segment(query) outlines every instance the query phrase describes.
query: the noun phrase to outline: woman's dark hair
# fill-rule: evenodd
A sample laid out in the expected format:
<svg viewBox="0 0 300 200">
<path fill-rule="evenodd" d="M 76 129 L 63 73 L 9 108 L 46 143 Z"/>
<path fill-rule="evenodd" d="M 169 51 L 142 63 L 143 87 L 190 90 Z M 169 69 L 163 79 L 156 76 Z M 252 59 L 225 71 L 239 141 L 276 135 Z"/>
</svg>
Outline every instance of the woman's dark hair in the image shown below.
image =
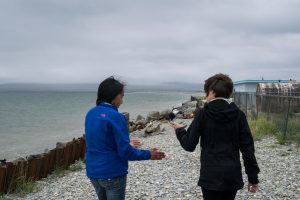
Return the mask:
<svg viewBox="0 0 300 200">
<path fill-rule="evenodd" d="M 125 84 L 124 84 L 117 80 L 112 76 L 108 78 L 101 82 L 98 88 L 97 98 L 96 103 L 98 105 L 103 102 L 111 103 L 116 96 L 124 91 Z"/>
<path fill-rule="evenodd" d="M 209 78 L 205 81 L 204 90 L 207 96 L 208 96 L 210 91 L 212 91 L 215 93 L 215 97 L 219 97 L 228 98 L 231 96 L 233 89 L 233 83 L 230 77 L 227 75 L 219 73 Z"/>
</svg>

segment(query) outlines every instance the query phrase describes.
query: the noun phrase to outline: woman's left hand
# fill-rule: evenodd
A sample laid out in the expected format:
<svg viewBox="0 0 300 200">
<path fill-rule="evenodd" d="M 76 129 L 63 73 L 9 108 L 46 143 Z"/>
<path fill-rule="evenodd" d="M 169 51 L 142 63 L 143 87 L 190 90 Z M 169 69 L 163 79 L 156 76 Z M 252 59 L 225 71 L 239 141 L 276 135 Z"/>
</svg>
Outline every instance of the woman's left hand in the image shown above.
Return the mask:
<svg viewBox="0 0 300 200">
<path fill-rule="evenodd" d="M 175 130 L 179 128 L 184 128 L 185 126 L 176 122 L 172 121 L 170 123 L 171 125 Z"/>
</svg>

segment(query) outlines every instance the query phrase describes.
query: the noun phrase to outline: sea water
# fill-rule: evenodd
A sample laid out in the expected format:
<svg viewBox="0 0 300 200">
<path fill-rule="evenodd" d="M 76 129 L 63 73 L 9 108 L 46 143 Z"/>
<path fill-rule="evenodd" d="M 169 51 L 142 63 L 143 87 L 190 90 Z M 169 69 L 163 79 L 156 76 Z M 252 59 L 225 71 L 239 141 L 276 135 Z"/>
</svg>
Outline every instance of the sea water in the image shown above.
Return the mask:
<svg viewBox="0 0 300 200">
<path fill-rule="evenodd" d="M 84 133 L 84 120 L 87 111 L 95 105 L 96 96 L 96 92 L 0 92 L 0 159 L 12 160 L 20 157 L 24 157 L 33 154 L 41 153 L 46 149 L 50 149 L 55 148 L 56 142 L 65 142 L 70 141 L 74 138 L 81 137 Z M 160 111 L 181 105 L 181 103 L 190 100 L 190 96 L 195 95 L 200 95 L 200 93 L 192 92 L 127 92 L 124 97 L 124 102 L 119 109 L 120 112 L 129 112 L 131 121 L 139 114 L 145 117 L 151 111 Z"/>
</svg>

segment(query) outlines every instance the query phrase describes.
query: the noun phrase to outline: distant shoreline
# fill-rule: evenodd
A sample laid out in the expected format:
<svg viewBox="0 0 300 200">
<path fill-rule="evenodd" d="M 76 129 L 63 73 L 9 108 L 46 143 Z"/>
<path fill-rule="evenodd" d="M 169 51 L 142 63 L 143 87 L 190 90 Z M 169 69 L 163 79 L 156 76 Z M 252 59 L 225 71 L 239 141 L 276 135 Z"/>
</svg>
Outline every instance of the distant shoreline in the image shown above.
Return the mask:
<svg viewBox="0 0 300 200">
<path fill-rule="evenodd" d="M 98 88 L 98 84 L 50 84 L 20 83 L 10 83 L 8 84 L 0 84 L 0 92 L 7 92 L 12 91 L 19 92 L 23 91 L 30 92 L 96 92 Z M 184 82 L 180 83 L 166 83 L 151 85 L 126 85 L 124 89 L 128 92 L 146 92 L 151 91 L 156 92 L 160 91 L 164 92 L 168 91 L 181 92 L 201 92 L 203 89 L 203 84 L 185 83 Z"/>
</svg>

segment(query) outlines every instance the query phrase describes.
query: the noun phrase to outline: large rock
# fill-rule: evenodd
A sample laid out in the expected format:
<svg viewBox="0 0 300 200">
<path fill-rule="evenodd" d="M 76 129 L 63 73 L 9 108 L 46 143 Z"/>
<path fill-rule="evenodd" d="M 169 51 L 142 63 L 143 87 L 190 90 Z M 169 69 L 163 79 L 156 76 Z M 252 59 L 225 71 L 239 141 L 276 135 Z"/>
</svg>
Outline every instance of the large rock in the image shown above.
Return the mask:
<svg viewBox="0 0 300 200">
<path fill-rule="evenodd" d="M 172 111 L 169 109 L 167 109 L 160 112 L 160 119 L 169 119 L 169 115 Z"/>
<path fill-rule="evenodd" d="M 203 108 L 205 103 L 206 103 L 206 97 L 204 96 L 191 96 L 191 101 L 197 101 L 197 103 L 196 107 L 199 108 Z"/>
<path fill-rule="evenodd" d="M 153 111 L 149 113 L 147 117 L 147 121 L 158 120 L 160 119 L 160 113 L 157 111 Z"/>
<path fill-rule="evenodd" d="M 43 155 L 41 154 L 33 154 L 35 155 L 30 155 L 25 158 L 28 160 L 37 159 L 42 158 Z"/>
<path fill-rule="evenodd" d="M 199 102 L 200 101 L 205 100 L 206 97 L 204 96 L 191 96 L 191 101 L 195 101 Z"/>
<path fill-rule="evenodd" d="M 154 122 L 150 122 L 145 129 L 145 134 L 147 135 L 151 134 L 155 132 L 160 132 L 160 122 L 156 121 L 152 121 Z"/>
<path fill-rule="evenodd" d="M 144 116 L 138 115 L 136 120 L 135 123 L 137 125 L 145 126 L 147 124 L 147 120 L 143 117 Z"/>
<path fill-rule="evenodd" d="M 194 114 L 197 109 L 197 101 L 189 101 L 182 103 L 182 106 L 176 109 L 180 110 L 180 113 L 178 114 L 182 114 L 182 118 L 193 118 L 194 116 Z M 178 116 L 179 119 L 180 117 L 180 115 L 176 115 Z"/>
<path fill-rule="evenodd" d="M 129 124 L 129 125 L 128 129 L 130 133 L 136 130 L 136 125 L 134 124 Z"/>
<path fill-rule="evenodd" d="M 182 104 L 184 108 L 185 107 L 189 108 L 192 107 L 196 107 L 197 105 L 197 101 L 189 101 L 185 102 Z"/>
<path fill-rule="evenodd" d="M 146 120 L 145 119 L 142 115 L 138 115 L 136 118 L 136 121 L 142 120 Z"/>
<path fill-rule="evenodd" d="M 60 148 L 59 149 L 66 147 L 67 143 L 59 142 L 56 143 L 56 148 Z"/>
<path fill-rule="evenodd" d="M 198 101 L 197 106 L 198 109 L 203 108 L 206 102 L 207 102 L 204 98 L 204 100 Z"/>
</svg>

